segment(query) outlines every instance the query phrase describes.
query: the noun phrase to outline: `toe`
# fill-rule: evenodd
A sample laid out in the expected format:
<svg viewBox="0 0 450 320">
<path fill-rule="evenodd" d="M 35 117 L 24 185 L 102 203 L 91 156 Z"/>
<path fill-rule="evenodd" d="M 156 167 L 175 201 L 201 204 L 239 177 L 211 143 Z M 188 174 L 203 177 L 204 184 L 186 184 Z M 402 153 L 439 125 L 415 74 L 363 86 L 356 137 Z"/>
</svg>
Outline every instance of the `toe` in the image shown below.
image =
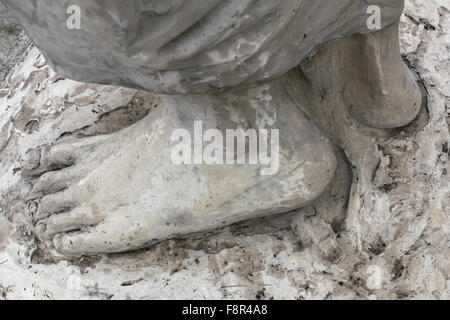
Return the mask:
<svg viewBox="0 0 450 320">
<path fill-rule="evenodd" d="M 73 209 L 78 203 L 77 197 L 78 193 L 74 190 L 69 188 L 57 193 L 51 194 L 45 196 L 41 199 L 32 201 L 29 206 L 34 221 L 38 221 L 47 217 L 54 214 L 59 214 L 63 212 L 67 212 Z"/>
<path fill-rule="evenodd" d="M 94 254 L 99 253 L 104 253 L 108 252 L 113 245 L 113 240 L 104 232 L 102 232 L 96 228 L 91 228 L 85 232 L 75 233 L 65 233 L 59 234 L 53 238 L 53 244 L 56 250 L 66 255 L 71 256 L 77 256 Z"/>
<path fill-rule="evenodd" d="M 73 164 L 75 160 L 74 157 L 75 156 L 73 148 L 68 145 L 61 144 L 56 146 L 47 145 L 27 151 L 25 155 L 20 159 L 22 170 L 26 175 L 33 176 L 39 175 L 45 172 L 64 168 Z"/>
<path fill-rule="evenodd" d="M 125 231 L 117 227 L 124 227 L 123 223 L 117 226 L 118 220 L 111 224 L 111 221 L 103 220 L 95 226 L 84 229 L 80 232 L 70 233 L 63 233 L 56 235 L 53 239 L 53 244 L 56 250 L 66 255 L 71 256 L 92 255 L 92 254 L 121 252 L 138 249 L 160 241 L 157 239 L 148 239 L 148 233 L 138 227 L 129 226 Z M 133 225 L 139 225 L 135 223 Z"/>
<path fill-rule="evenodd" d="M 65 189 L 74 184 L 79 178 L 82 171 L 81 167 L 70 167 L 60 170 L 47 172 L 40 176 L 32 182 L 33 186 L 31 196 L 44 194 L 55 193 Z"/>
<path fill-rule="evenodd" d="M 46 145 L 27 151 L 25 155 L 20 160 L 24 174 L 31 176 L 38 176 L 45 172 L 59 170 L 73 165 L 78 159 L 83 158 L 97 146 L 102 143 L 107 139 L 107 136 L 96 136 L 87 138 L 71 143 L 62 143 L 51 145 Z"/>
<path fill-rule="evenodd" d="M 37 234 L 40 238 L 45 240 L 49 240 L 57 234 L 71 231 L 82 230 L 87 227 L 97 224 L 101 219 L 97 216 L 93 215 L 89 209 L 83 208 L 76 208 L 66 213 L 55 214 L 50 216 L 46 219 L 42 220 L 37 224 L 35 229 Z"/>
</svg>

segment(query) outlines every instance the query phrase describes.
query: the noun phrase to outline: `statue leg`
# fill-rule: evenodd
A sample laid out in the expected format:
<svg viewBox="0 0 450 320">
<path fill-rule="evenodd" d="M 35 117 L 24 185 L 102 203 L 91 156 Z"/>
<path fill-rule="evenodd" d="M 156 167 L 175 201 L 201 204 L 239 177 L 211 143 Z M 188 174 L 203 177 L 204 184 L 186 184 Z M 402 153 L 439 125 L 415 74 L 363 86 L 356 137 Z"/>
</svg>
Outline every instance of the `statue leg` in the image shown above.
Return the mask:
<svg viewBox="0 0 450 320">
<path fill-rule="evenodd" d="M 340 39 L 330 44 L 317 53 L 312 59 L 303 62 L 298 70 L 293 70 L 289 73 L 286 86 L 293 97 L 298 93 L 297 87 L 310 87 L 310 99 L 301 99 L 308 102 L 301 105 L 302 109 L 308 116 L 335 145 L 337 154 L 342 151 L 346 157 L 338 157 L 338 167 L 343 169 L 339 181 L 330 185 L 338 185 L 340 190 L 345 190 L 341 196 L 347 201 L 340 211 L 331 189 L 327 198 L 321 199 L 315 205 L 319 215 L 332 222 L 345 220 L 345 227 L 357 238 L 363 232 L 371 232 L 370 227 L 363 231 L 353 227 L 360 220 L 376 211 L 377 202 L 372 200 L 375 187 L 374 178 L 378 169 L 385 159 L 378 142 L 393 137 L 397 131 L 388 129 L 404 126 L 413 121 L 423 106 L 424 100 L 413 74 L 402 60 L 400 55 L 397 24 L 387 29 L 370 35 L 356 35 Z M 418 116 L 416 124 L 420 127 L 422 118 Z M 352 170 L 350 178 L 346 166 Z M 337 210 L 328 210 L 331 206 Z M 334 195 L 340 194 L 334 190 Z"/>
<path fill-rule="evenodd" d="M 398 24 L 394 24 L 386 29 L 366 35 L 355 35 L 346 40 L 344 64 L 344 75 L 343 80 L 345 84 L 344 98 L 346 103 L 351 109 L 352 114 L 359 120 L 369 126 L 377 128 L 395 128 L 409 124 L 417 115 L 421 107 L 422 96 L 415 77 L 403 61 L 400 52 Z"/>
<path fill-rule="evenodd" d="M 126 251 L 143 247 L 166 239 L 201 231 L 205 231 L 253 218 L 288 212 L 297 209 L 320 195 L 333 177 L 336 165 L 334 154 L 328 141 L 314 125 L 310 123 L 287 93 L 279 79 L 250 89 L 216 95 L 195 95 L 161 96 L 161 104 L 145 118 L 133 125 L 110 135 L 87 138 L 70 143 L 62 143 L 30 150 L 23 159 L 23 171 L 34 187 L 30 196 L 38 236 L 65 255 L 79 255 Z M 193 130 L 194 122 L 202 122 L 204 133 L 210 128 L 225 134 L 228 129 L 257 129 L 279 130 L 279 161 L 274 171 L 267 175 L 261 174 L 266 165 L 261 164 L 261 159 L 255 164 L 179 164 L 173 161 L 173 150 L 180 142 L 172 140 L 175 130 L 186 129 L 193 141 L 199 138 Z M 268 138 L 271 156 L 275 155 L 276 147 Z"/>
</svg>

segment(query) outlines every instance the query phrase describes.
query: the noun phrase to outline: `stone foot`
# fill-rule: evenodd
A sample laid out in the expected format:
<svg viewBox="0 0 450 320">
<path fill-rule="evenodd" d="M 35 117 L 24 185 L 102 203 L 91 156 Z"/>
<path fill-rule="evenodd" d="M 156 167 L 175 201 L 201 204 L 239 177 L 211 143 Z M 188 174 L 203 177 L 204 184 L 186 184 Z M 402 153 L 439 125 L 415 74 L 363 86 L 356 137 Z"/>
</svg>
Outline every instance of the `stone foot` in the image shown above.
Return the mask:
<svg viewBox="0 0 450 320">
<path fill-rule="evenodd" d="M 206 95 L 162 96 L 162 103 L 145 118 L 132 126 L 110 135 L 92 137 L 72 142 L 42 147 L 28 152 L 22 160 L 23 172 L 32 184 L 29 207 L 36 223 L 36 234 L 64 255 L 73 256 L 126 251 L 143 247 L 170 238 L 221 227 L 247 219 L 288 212 L 304 205 L 320 195 L 334 175 L 336 161 L 330 144 L 317 128 L 309 122 L 285 92 L 279 81 L 235 93 L 227 93 L 216 96 Z M 203 129 L 217 129 L 225 134 L 226 129 L 279 129 L 279 165 L 273 175 L 262 175 L 263 164 L 175 164 L 171 159 L 173 149 L 179 142 L 172 139 L 173 131 L 186 128 L 194 137 L 194 121 L 202 121 Z"/>
<path fill-rule="evenodd" d="M 346 41 L 344 64 L 344 74 L 343 79 L 345 83 L 344 95 L 345 101 L 351 108 L 351 113 L 360 121 L 369 126 L 377 128 L 395 128 L 407 125 L 417 116 L 421 108 L 422 96 L 415 77 L 403 61 L 400 53 L 398 25 L 396 24 L 383 30 L 366 35 L 354 35 Z"/>
</svg>

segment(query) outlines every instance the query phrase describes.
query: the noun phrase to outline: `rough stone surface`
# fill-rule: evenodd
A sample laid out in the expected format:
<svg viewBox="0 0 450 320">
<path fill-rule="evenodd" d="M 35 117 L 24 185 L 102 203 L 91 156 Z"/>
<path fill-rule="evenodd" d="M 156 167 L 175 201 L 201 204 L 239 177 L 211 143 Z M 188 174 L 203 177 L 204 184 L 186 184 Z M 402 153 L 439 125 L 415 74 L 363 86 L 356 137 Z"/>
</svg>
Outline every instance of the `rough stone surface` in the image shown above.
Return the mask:
<svg viewBox="0 0 450 320">
<path fill-rule="evenodd" d="M 112 134 L 63 142 L 59 139 L 43 146 L 31 149 L 21 156 L 21 173 L 24 184 L 19 195 L 7 195 L 10 204 L 25 203 L 32 218 L 35 233 L 46 246 L 66 255 L 75 256 L 136 250 L 167 239 L 225 226 L 248 219 L 289 212 L 315 200 L 325 189 L 334 176 L 336 165 L 334 150 L 338 155 L 344 149 L 353 164 L 366 158 L 357 148 L 373 146 L 366 135 L 352 123 L 384 128 L 395 128 L 411 123 L 422 106 L 421 95 L 414 76 L 401 59 L 397 22 L 366 35 L 353 35 L 341 38 L 302 65 L 304 75 L 295 72 L 248 87 L 239 86 L 230 91 L 203 94 L 159 95 L 156 110 L 137 123 Z M 188 165 L 174 164 L 170 157 L 178 142 L 171 137 L 179 128 L 188 129 L 195 142 L 194 121 L 201 121 L 205 130 L 213 128 L 223 137 L 229 129 L 277 129 L 280 142 L 271 147 L 270 169 L 260 165 L 213 165 L 204 161 Z M 183 34 L 193 43 L 201 43 L 207 33 L 213 42 L 220 41 L 220 34 L 214 34 L 212 25 L 206 24 L 202 33 L 190 32 L 212 16 L 222 21 L 236 18 L 241 4 L 233 1 L 219 3 L 212 12 L 204 13 L 202 8 L 192 8 L 191 3 L 173 7 L 159 17 L 147 17 L 143 25 L 154 23 L 156 28 L 148 31 L 147 37 L 155 37 L 178 16 L 180 23 L 198 22 Z M 259 12 L 272 13 L 287 24 L 273 27 L 277 40 L 259 40 L 258 45 L 270 47 L 281 38 L 279 50 L 286 50 L 286 60 L 295 61 L 302 51 L 316 50 L 322 42 L 308 43 L 301 50 L 288 51 L 299 35 L 290 32 L 291 22 L 301 28 L 297 11 L 284 10 L 289 1 L 272 8 L 273 2 L 260 2 L 260 8 L 248 3 L 246 7 L 250 21 Z M 299 3 L 302 17 L 316 17 L 318 22 L 312 25 L 311 36 L 320 39 L 321 34 L 339 31 L 340 26 L 331 27 L 328 20 L 337 13 L 330 12 L 318 17 L 317 4 L 330 10 L 345 3 L 335 20 L 349 28 L 359 28 L 367 14 L 360 12 L 364 6 L 356 1 L 329 5 L 306 2 Z M 13 75 L 10 81 L 18 84 L 17 90 L 2 97 L 0 103 L 15 106 L 25 103 L 29 106 L 39 105 L 40 90 L 36 90 L 36 81 L 47 84 L 51 76 L 33 55 L 28 55 L 22 64 L 36 66 L 35 72 Z M 33 6 L 23 3 L 13 11 L 25 25 L 41 25 L 48 33 L 29 33 L 34 41 L 52 47 L 54 29 L 47 26 L 60 12 L 40 11 L 48 5 L 40 3 Z M 124 3 L 109 2 L 94 15 L 91 2 L 83 4 L 83 12 L 99 24 L 109 25 L 108 15 L 119 7 L 125 10 Z M 91 36 L 80 40 L 80 48 L 111 44 L 99 36 L 99 28 L 84 29 Z M 49 108 L 54 101 L 62 101 L 66 107 L 68 98 L 78 92 L 77 85 L 53 95 L 45 104 Z M 157 63 L 158 55 L 152 55 L 153 48 L 142 46 L 134 54 L 152 56 L 150 63 Z M 380 17 L 395 17 L 396 8 L 404 8 L 401 0 L 394 8 L 384 7 Z M 348 197 L 350 180 L 338 175 L 335 179 L 347 193 L 343 199 Z M 355 175 L 370 177 L 374 170 L 356 165 Z M 133 59 L 117 60 L 116 70 L 126 67 Z M 117 35 L 133 33 L 133 26 L 125 24 Z M 102 74 L 101 61 L 89 70 L 92 74 Z M 6 203 L 7 215 L 14 218 L 16 209 Z M 79 52 L 85 59 L 97 54 L 83 49 Z M 257 35 L 259 31 L 254 30 L 244 35 L 241 31 L 242 40 Z M 200 70 L 207 62 L 207 57 L 199 55 Z M 66 50 L 71 46 L 59 41 L 58 50 Z M 377 154 L 369 152 L 369 162 L 375 164 Z M 224 145 L 215 136 L 215 144 L 221 143 L 218 152 L 223 153 Z M 345 216 L 341 214 L 332 222 L 338 225 Z M 111 48 L 111 54 L 121 54 L 121 48 Z M 80 65 L 72 65 L 68 71 L 78 72 Z M 189 68 L 189 61 L 183 60 L 180 68 Z M 337 166 L 340 170 L 348 164 L 344 161 Z M 234 149 L 227 140 L 226 149 Z M 313 123 L 323 126 L 321 132 Z M 327 132 L 331 145 L 322 132 Z M 43 92 L 54 89 L 51 84 Z M 166 32 L 171 32 L 178 27 L 173 26 Z M 62 58 L 53 54 L 49 59 Z M 346 113 L 349 108 L 356 116 Z M 326 125 L 322 119 L 330 119 Z M 270 178 L 265 174 L 272 170 Z M 342 91 L 345 99 L 339 98 Z"/>
<path fill-rule="evenodd" d="M 294 67 L 332 40 L 354 33 L 367 33 L 368 5 L 377 5 L 381 7 L 382 28 L 397 22 L 403 7 L 403 1 L 393 0 L 343 0 L 339 1 L 319 0 L 210 0 L 166 0 L 162 1 L 146 0 L 94 0 L 59 1 L 43 0 L 34 3 L 27 0 L 2 0 L 24 26 L 30 36 L 59 74 L 83 82 L 113 84 L 161 93 L 186 93 L 211 91 L 277 77 Z M 81 28 L 77 30 L 66 28 L 66 22 L 69 16 L 66 12 L 69 5 L 78 5 L 81 10 Z"/>
<path fill-rule="evenodd" d="M 386 139 L 379 130 L 373 134 L 357 126 L 348 141 L 359 142 L 347 150 L 345 157 L 363 175 L 354 180 L 347 215 L 342 217 L 342 209 L 347 203 L 340 203 L 340 183 L 331 184 L 327 196 L 298 211 L 285 216 L 234 225 L 208 235 L 192 236 L 185 240 L 171 240 L 139 252 L 62 261 L 56 264 L 39 264 L 58 257 L 41 256 L 45 252 L 33 237 L 30 220 L 25 214 L 8 215 L 9 210 L 2 213 L 10 219 L 0 219 L 0 260 L 0 296 L 6 298 L 144 298 L 254 298 L 321 299 L 426 298 L 449 299 L 449 217 L 448 156 L 449 54 L 449 6 L 440 0 L 424 1 L 409 0 L 401 25 L 402 48 L 411 67 L 419 73 L 428 95 L 426 107 L 414 123 L 402 129 L 386 132 Z M 121 88 L 78 84 L 55 75 L 45 64 L 35 49 L 16 71 L 16 76 L 0 93 L 6 96 L 28 84 L 36 88 L 41 104 L 14 104 L 3 106 L 0 118 L 0 149 L 2 153 L 0 185 L 4 196 L 9 188 L 20 182 L 18 155 L 32 147 L 61 138 L 79 137 L 116 131 L 143 117 L 139 107 L 139 99 L 153 99 L 146 94 Z M 337 43 L 324 50 L 312 60 L 338 59 L 342 51 Z M 337 75 L 325 81 L 320 72 L 303 63 L 304 74 L 318 74 L 316 82 L 336 81 Z M 369 162 L 358 162 L 365 150 L 361 145 L 377 147 L 367 149 Z M 22 83 L 32 72 L 36 72 L 33 84 Z M 79 87 L 71 97 L 64 97 L 64 92 Z M 77 121 L 70 115 L 77 111 Z M 344 166 L 340 175 L 347 176 Z M 38 80 L 46 79 L 45 85 Z M 382 282 L 375 288 L 379 278 Z"/>
</svg>

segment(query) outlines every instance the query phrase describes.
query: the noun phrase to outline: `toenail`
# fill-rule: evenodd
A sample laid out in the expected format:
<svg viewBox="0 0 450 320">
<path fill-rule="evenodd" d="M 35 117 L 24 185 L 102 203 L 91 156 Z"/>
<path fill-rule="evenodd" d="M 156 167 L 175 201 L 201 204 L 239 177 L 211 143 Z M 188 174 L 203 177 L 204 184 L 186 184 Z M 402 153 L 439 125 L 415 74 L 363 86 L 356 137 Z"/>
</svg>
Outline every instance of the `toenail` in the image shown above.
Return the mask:
<svg viewBox="0 0 450 320">
<path fill-rule="evenodd" d="M 63 236 L 62 234 L 58 234 L 54 236 L 52 240 L 53 244 L 53 245 L 58 251 L 62 252 L 63 250 L 64 245 L 63 240 Z"/>
<path fill-rule="evenodd" d="M 38 209 L 38 202 L 36 201 L 31 201 L 28 205 L 29 213 L 32 217 L 33 216 L 37 213 Z"/>
<path fill-rule="evenodd" d="M 35 232 L 40 236 L 42 236 L 46 230 L 46 224 L 42 222 L 39 222 L 35 227 Z"/>
<path fill-rule="evenodd" d="M 22 199 L 27 199 L 30 194 L 30 193 L 32 190 L 32 184 L 28 182 L 26 182 L 23 186 L 19 192 Z"/>
<path fill-rule="evenodd" d="M 64 253 L 63 251 L 64 248 L 69 246 L 72 245 L 72 241 L 67 241 L 63 234 L 58 234 L 54 236 L 52 240 L 53 244 L 53 245 L 56 249 L 62 253 Z"/>
<path fill-rule="evenodd" d="M 22 167 L 23 170 L 28 171 L 34 170 L 38 168 L 40 166 L 41 154 L 41 150 L 39 149 L 32 149 L 26 152 L 26 153 L 20 160 Z"/>
</svg>

